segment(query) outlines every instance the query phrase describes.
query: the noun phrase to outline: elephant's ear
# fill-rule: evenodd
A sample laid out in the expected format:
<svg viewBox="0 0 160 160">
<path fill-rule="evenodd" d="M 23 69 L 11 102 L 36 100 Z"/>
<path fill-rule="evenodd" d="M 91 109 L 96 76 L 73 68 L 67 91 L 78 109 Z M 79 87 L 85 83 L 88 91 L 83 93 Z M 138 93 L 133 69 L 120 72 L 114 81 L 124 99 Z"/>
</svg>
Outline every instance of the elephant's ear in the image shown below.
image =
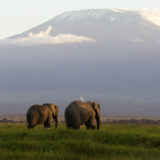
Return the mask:
<svg viewBox="0 0 160 160">
<path fill-rule="evenodd" d="M 96 114 L 96 117 L 98 115 L 97 106 L 96 108 L 96 103 L 94 101 L 92 104 L 92 108 L 93 108 Z"/>
<path fill-rule="evenodd" d="M 55 109 L 55 105 L 53 104 L 49 104 L 49 107 L 53 115 L 54 113 L 55 115 L 56 110 Z"/>
<path fill-rule="evenodd" d="M 99 110 L 101 110 L 100 107 L 99 103 L 98 106 Z"/>
<path fill-rule="evenodd" d="M 49 108 L 51 109 L 53 116 L 57 116 L 59 111 L 59 107 L 54 104 L 50 104 Z"/>
<path fill-rule="evenodd" d="M 56 104 L 55 107 L 55 108 L 57 115 L 59 111 L 59 108 Z"/>
</svg>

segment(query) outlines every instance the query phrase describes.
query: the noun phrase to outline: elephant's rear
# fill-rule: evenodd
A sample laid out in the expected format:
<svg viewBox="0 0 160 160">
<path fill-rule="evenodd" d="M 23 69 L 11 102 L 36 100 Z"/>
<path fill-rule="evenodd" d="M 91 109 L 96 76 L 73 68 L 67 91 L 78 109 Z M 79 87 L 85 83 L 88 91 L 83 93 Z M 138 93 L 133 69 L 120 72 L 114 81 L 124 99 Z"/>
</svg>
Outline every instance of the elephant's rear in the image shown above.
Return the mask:
<svg viewBox="0 0 160 160">
<path fill-rule="evenodd" d="M 27 113 L 26 117 L 27 116 L 28 129 L 29 128 L 30 129 L 34 127 L 37 123 L 37 118 L 38 120 L 37 115 L 38 117 L 37 112 L 35 109 L 36 106 L 32 106 L 28 109 Z"/>
<path fill-rule="evenodd" d="M 70 110 L 69 112 L 68 108 L 66 108 L 65 113 L 64 117 L 65 115 L 65 120 L 67 128 L 71 128 L 70 123 L 71 123 L 70 120 Z"/>
<path fill-rule="evenodd" d="M 77 108 L 77 107 L 72 104 L 71 104 L 66 108 L 65 113 L 65 120 L 67 128 L 71 128 L 78 129 L 80 126 L 80 122 L 81 124 L 80 119 L 80 115 L 76 112 Z"/>
</svg>

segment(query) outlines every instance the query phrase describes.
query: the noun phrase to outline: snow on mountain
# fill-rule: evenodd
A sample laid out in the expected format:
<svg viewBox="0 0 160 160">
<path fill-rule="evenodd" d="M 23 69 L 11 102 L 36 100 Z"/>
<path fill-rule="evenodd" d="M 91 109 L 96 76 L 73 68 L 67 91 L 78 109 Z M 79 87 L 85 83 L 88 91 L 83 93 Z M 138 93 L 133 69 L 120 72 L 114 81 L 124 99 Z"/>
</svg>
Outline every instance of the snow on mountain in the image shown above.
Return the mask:
<svg viewBox="0 0 160 160">
<path fill-rule="evenodd" d="M 136 10 L 118 9 L 100 9 L 90 10 L 72 11 L 66 12 L 55 18 L 57 21 L 62 20 L 69 19 L 73 21 L 79 21 L 77 20 L 84 19 L 90 17 L 94 17 L 96 19 L 103 19 L 107 17 L 111 18 L 112 20 L 112 16 L 118 16 L 124 14 L 137 14 L 146 20 L 151 22 L 157 25 L 160 25 L 160 9 L 146 9 L 148 8 L 137 11 Z"/>
<path fill-rule="evenodd" d="M 118 13 L 124 13 L 124 11 L 119 9 L 108 10 L 104 9 L 96 9 L 94 10 L 88 10 L 76 11 L 72 11 L 66 12 L 55 18 L 56 21 L 65 20 L 67 19 L 73 21 L 78 21 L 82 19 L 87 19 L 91 17 L 97 19 L 102 19 L 106 17 L 106 16 L 109 12 Z"/>
</svg>

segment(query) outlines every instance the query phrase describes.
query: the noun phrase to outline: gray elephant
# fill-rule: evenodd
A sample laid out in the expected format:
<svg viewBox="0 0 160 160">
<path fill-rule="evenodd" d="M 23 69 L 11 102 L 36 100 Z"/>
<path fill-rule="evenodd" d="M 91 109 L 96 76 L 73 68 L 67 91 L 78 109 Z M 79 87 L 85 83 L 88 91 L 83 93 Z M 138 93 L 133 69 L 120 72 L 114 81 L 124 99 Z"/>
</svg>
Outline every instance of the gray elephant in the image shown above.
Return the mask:
<svg viewBox="0 0 160 160">
<path fill-rule="evenodd" d="M 65 110 L 65 119 L 67 128 L 79 129 L 80 127 L 80 125 L 85 124 L 87 129 L 91 128 L 95 130 L 96 124 L 97 121 L 97 129 L 101 128 L 100 127 L 100 105 L 98 103 L 94 102 L 87 102 L 77 101 L 73 101 L 73 102 L 69 104 Z M 96 123 L 95 121 L 96 119 Z"/>
<path fill-rule="evenodd" d="M 42 105 L 37 104 L 33 105 L 28 109 L 27 113 L 27 117 L 28 127 L 29 129 L 33 128 L 38 124 L 43 124 L 44 126 L 44 128 L 49 128 L 51 127 L 52 119 L 52 117 L 55 121 L 55 128 L 57 128 L 58 118 L 58 114 L 59 110 L 58 106 L 54 105 L 56 104 L 50 104 L 46 103 Z"/>
</svg>

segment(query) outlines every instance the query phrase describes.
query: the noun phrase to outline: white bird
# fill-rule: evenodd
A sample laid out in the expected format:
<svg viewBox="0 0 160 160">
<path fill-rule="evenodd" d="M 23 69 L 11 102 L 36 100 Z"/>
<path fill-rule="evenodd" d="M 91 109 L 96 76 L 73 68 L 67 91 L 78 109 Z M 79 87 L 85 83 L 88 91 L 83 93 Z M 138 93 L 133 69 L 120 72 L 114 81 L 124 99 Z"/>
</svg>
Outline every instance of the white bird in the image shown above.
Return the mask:
<svg viewBox="0 0 160 160">
<path fill-rule="evenodd" d="M 80 99 L 83 103 L 84 101 L 84 99 L 81 95 Z"/>
</svg>

